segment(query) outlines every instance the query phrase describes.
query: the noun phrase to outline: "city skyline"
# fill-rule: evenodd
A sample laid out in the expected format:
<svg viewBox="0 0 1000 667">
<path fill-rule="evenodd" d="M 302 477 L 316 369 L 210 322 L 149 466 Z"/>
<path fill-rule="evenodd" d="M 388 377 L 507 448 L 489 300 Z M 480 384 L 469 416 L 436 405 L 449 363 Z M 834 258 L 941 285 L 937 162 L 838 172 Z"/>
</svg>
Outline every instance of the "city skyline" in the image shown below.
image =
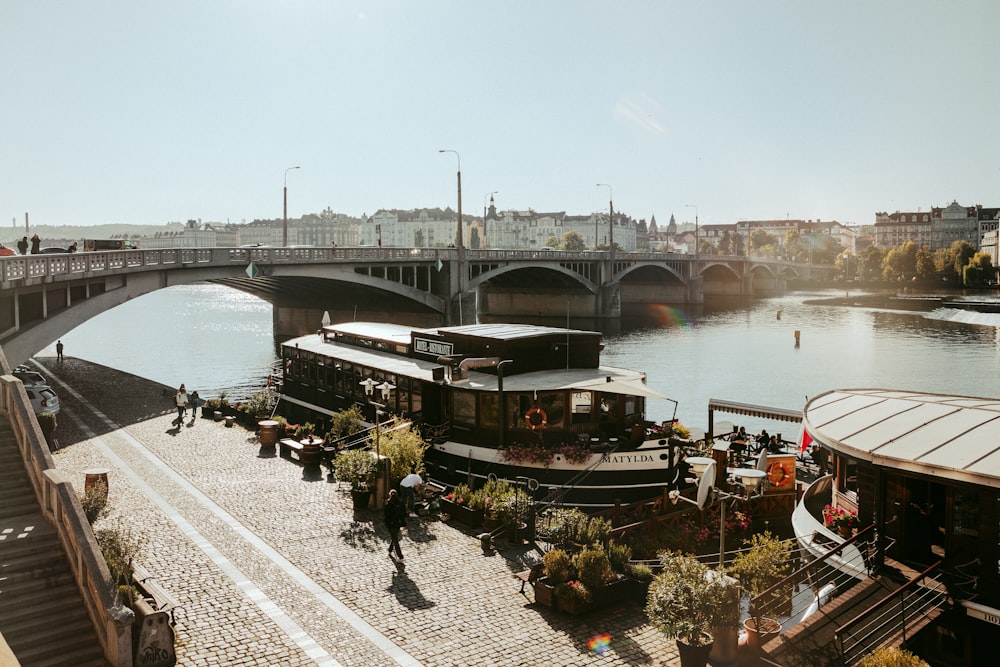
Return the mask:
<svg viewBox="0 0 1000 667">
<path fill-rule="evenodd" d="M 435 1 L 414 5 L 405 2 L 173 3 L 168 6 L 138 6 L 119 0 L 103 0 L 83 6 L 45 1 L 9 4 L 0 11 L 7 100 L 0 113 L 5 135 L 0 188 L 0 219 L 41 225 L 160 224 L 191 219 L 237 222 L 282 217 L 282 190 L 287 181 L 290 219 L 327 209 L 358 218 L 380 209 L 457 208 L 456 171 L 461 156 L 463 215 L 478 217 L 492 192 L 498 209 L 583 214 L 614 208 L 639 219 L 709 224 L 786 218 L 872 225 L 876 211 L 925 210 L 950 203 L 990 205 L 1000 173 L 992 158 L 1000 144 L 991 122 L 1000 94 L 993 85 L 1000 67 L 988 48 L 1000 7 L 988 2 L 891 2 L 822 6 L 772 1 L 750 5 L 730 1 L 694 6 L 672 2 L 580 2 L 570 14 L 561 6 L 512 1 L 499 13 L 485 6 Z"/>
</svg>

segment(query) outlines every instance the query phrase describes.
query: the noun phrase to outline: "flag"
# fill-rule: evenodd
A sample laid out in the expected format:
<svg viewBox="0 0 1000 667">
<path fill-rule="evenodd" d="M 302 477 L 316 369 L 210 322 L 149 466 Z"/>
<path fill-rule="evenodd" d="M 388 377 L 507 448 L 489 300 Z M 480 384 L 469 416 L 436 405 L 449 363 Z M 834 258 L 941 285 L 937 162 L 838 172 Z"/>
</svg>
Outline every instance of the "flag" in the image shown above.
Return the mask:
<svg viewBox="0 0 1000 667">
<path fill-rule="evenodd" d="M 804 453 L 812 442 L 813 440 L 807 431 L 804 426 L 800 435 L 800 452 Z"/>
<path fill-rule="evenodd" d="M 260 270 L 255 263 L 251 262 L 246 269 L 246 274 L 251 278 L 255 278 L 260 274 Z"/>
</svg>

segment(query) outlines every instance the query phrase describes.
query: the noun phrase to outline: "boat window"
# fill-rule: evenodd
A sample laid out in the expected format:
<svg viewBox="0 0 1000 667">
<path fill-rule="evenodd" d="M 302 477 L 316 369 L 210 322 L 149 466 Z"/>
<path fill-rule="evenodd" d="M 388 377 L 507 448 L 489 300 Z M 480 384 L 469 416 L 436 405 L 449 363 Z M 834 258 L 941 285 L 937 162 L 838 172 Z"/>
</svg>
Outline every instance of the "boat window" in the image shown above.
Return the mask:
<svg viewBox="0 0 1000 667">
<path fill-rule="evenodd" d="M 547 423 L 546 428 L 564 428 L 565 410 L 565 392 L 539 392 L 539 404 L 542 410 L 546 413 Z"/>
<path fill-rule="evenodd" d="M 396 393 L 398 401 L 398 409 L 399 413 L 405 415 L 411 412 L 409 404 L 410 400 L 410 379 L 407 377 L 399 377 L 397 384 Z"/>
<path fill-rule="evenodd" d="M 492 393 L 482 393 L 479 398 L 479 425 L 483 427 L 495 428 L 499 426 L 499 398 L 498 394 Z"/>
<path fill-rule="evenodd" d="M 454 422 L 470 425 L 475 425 L 476 417 L 476 398 L 473 392 L 465 390 L 456 390 L 452 392 L 452 417 Z"/>
<path fill-rule="evenodd" d="M 978 493 L 959 489 L 955 489 L 953 493 L 952 518 L 952 533 L 956 535 L 979 536 L 979 506 Z"/>
<path fill-rule="evenodd" d="M 590 391 L 574 391 L 571 396 L 572 424 L 585 424 L 591 422 L 591 418 L 594 394 Z"/>
<path fill-rule="evenodd" d="M 838 491 L 845 494 L 852 495 L 856 499 L 858 494 L 857 467 L 856 461 L 845 457 L 838 457 L 836 463 L 836 474 Z"/>
<path fill-rule="evenodd" d="M 624 399 L 625 415 L 626 419 L 642 413 L 642 399 L 635 396 L 626 396 Z"/>
<path fill-rule="evenodd" d="M 336 388 L 338 392 L 347 395 L 352 395 L 352 390 L 348 384 L 353 376 L 353 368 L 351 364 L 344 362 L 338 372 L 336 378 Z"/>
<path fill-rule="evenodd" d="M 415 415 L 420 413 L 422 409 L 422 381 L 418 380 L 413 380 L 410 389 L 410 413 Z"/>
</svg>

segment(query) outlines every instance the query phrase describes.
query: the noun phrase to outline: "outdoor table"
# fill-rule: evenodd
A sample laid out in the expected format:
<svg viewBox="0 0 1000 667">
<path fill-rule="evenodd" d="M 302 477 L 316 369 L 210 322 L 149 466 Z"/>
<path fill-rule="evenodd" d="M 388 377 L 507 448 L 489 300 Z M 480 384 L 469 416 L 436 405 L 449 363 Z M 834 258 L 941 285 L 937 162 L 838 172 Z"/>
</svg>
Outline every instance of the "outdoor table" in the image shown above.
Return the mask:
<svg viewBox="0 0 1000 667">
<path fill-rule="evenodd" d="M 258 422 L 259 430 L 259 440 L 261 447 L 265 446 L 274 447 L 277 442 L 277 429 L 279 422 L 275 420 L 262 420 Z"/>
</svg>

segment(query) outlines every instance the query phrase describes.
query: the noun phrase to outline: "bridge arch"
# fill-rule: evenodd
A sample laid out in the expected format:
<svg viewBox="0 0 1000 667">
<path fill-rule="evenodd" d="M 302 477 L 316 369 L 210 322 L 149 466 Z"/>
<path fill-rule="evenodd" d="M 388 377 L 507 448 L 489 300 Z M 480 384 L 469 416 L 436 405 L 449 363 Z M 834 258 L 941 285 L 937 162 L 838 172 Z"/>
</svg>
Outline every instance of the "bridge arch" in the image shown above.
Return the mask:
<svg viewBox="0 0 1000 667">
<path fill-rule="evenodd" d="M 587 279 L 578 273 L 559 264 L 532 262 L 511 262 L 484 272 L 470 279 L 468 283 L 468 289 L 476 289 L 485 283 L 493 282 L 502 276 L 510 275 L 514 272 L 536 272 L 541 271 L 559 274 L 568 278 L 570 283 L 574 283 L 582 287 L 592 294 L 596 294 L 600 288 L 596 282 Z"/>
</svg>

